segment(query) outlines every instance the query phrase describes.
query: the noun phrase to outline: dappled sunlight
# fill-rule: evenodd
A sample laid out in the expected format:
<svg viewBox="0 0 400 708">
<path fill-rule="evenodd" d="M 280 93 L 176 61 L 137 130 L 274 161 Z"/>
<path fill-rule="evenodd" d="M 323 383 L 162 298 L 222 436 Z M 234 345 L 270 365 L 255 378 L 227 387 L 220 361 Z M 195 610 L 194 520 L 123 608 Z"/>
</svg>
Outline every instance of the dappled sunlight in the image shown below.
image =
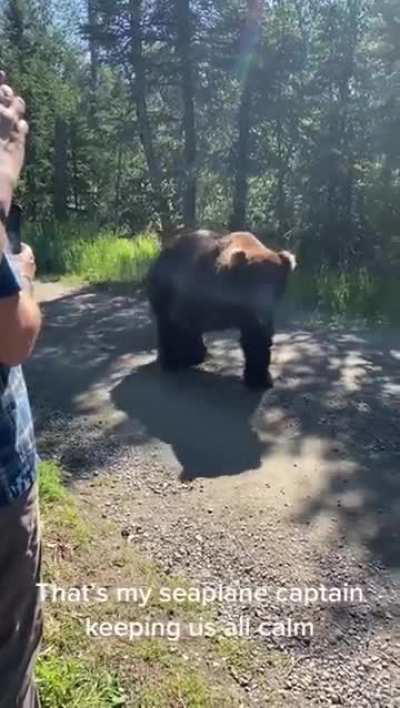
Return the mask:
<svg viewBox="0 0 400 708">
<path fill-rule="evenodd" d="M 285 496 L 274 497 L 274 503 L 281 515 L 297 524 L 328 524 L 331 543 L 338 537 L 360 546 L 367 554 L 385 561 L 390 567 L 399 567 L 400 493 L 400 428 L 398 406 L 400 387 L 395 335 L 382 332 L 341 332 L 338 328 L 284 329 L 276 334 L 271 368 L 276 388 L 263 394 L 250 393 L 242 384 L 243 357 L 236 332 L 212 333 L 205 338 L 209 355 L 203 366 L 171 376 L 161 372 L 156 361 L 155 335 L 146 302 L 139 296 L 135 297 L 100 289 L 81 291 L 45 304 L 45 325 L 41 343 L 27 369 L 33 399 L 42 401 L 44 412 L 38 414 L 38 431 L 46 439 L 46 430 L 58 425 L 44 410 L 61 410 L 72 419 L 71 427 L 85 425 L 86 417 L 99 422 L 83 450 L 74 451 L 73 433 L 66 439 L 61 430 L 55 435 L 66 460 L 80 461 L 72 466 L 77 477 L 83 467 L 87 475 L 95 465 L 99 451 L 109 456 L 125 445 L 144 445 L 153 440 L 173 458 L 182 480 L 203 477 L 229 479 L 240 474 L 243 481 L 242 492 L 269 483 L 272 495 L 284 487 Z M 334 535 L 329 524 L 334 517 L 336 525 Z"/>
<path fill-rule="evenodd" d="M 381 371 L 381 367 L 372 364 L 356 350 L 350 350 L 344 357 L 340 368 L 341 372 L 340 383 L 343 387 L 345 391 L 352 392 L 359 391 L 370 376 Z"/>
<path fill-rule="evenodd" d="M 126 377 L 138 368 L 153 361 L 156 356 L 156 350 L 149 353 L 126 354 L 111 362 L 101 379 L 93 384 L 84 392 L 74 397 L 73 402 L 76 413 L 88 415 L 93 414 L 98 415 L 105 407 L 112 408 L 111 393 L 114 387 L 121 383 Z M 126 416 L 117 411 L 112 411 L 111 420 L 109 410 L 107 419 L 113 426 L 117 424 L 119 420 L 124 420 Z"/>
<path fill-rule="evenodd" d="M 388 377 L 384 377 L 381 383 L 382 387 L 381 394 L 382 398 L 387 397 L 391 397 L 397 399 L 393 402 L 399 406 L 400 396 L 400 384 L 393 383 Z"/>
</svg>

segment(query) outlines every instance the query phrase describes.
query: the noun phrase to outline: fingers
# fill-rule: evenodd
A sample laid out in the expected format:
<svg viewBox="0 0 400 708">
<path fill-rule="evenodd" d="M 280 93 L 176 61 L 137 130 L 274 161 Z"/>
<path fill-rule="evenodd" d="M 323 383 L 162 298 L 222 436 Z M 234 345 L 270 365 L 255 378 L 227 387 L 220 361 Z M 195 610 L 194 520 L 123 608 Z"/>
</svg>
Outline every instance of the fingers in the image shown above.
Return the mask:
<svg viewBox="0 0 400 708">
<path fill-rule="evenodd" d="M 24 139 L 29 131 L 28 123 L 22 118 L 20 118 L 13 106 L 8 108 L 2 107 L 0 102 L 0 137 L 4 138 L 7 137 L 13 141 L 17 140 L 20 138 Z"/>
<path fill-rule="evenodd" d="M 9 85 L 5 83 L 6 79 L 5 71 L 0 70 L 0 104 L 8 108 L 11 107 L 15 110 L 16 114 L 21 118 L 25 115 L 26 107 L 24 100 L 19 96 L 15 96 L 13 89 Z"/>
<path fill-rule="evenodd" d="M 6 76 L 4 71 L 0 70 L 0 121 L 2 133 L 6 132 L 11 140 L 18 142 L 21 140 L 24 141 L 29 129 L 28 125 L 24 119 L 26 108 L 25 102 L 20 96 L 16 96 L 12 88 L 6 82 Z"/>
<path fill-rule="evenodd" d="M 20 96 L 16 96 L 18 97 L 15 97 L 14 104 L 15 110 L 18 116 L 21 118 L 25 115 L 26 107 L 25 102 Z"/>
<path fill-rule="evenodd" d="M 35 261 L 34 254 L 32 249 L 29 245 L 24 242 L 21 242 L 21 253 L 23 253 L 29 260 L 29 261 L 33 263 Z"/>
<path fill-rule="evenodd" d="M 19 133 L 23 136 L 25 137 L 28 133 L 29 131 L 29 127 L 28 123 L 24 120 L 20 120 L 18 124 Z"/>
<path fill-rule="evenodd" d="M 5 106 L 8 107 L 11 105 L 14 99 L 14 93 L 10 86 L 6 84 L 1 84 L 0 87 L 0 103 Z"/>
<path fill-rule="evenodd" d="M 18 117 L 22 118 L 25 114 L 26 106 L 24 101 L 20 96 L 15 96 L 13 90 L 8 85 L 2 84 L 4 85 L 0 85 L 0 104 L 7 108 L 11 108 L 16 113 Z"/>
</svg>

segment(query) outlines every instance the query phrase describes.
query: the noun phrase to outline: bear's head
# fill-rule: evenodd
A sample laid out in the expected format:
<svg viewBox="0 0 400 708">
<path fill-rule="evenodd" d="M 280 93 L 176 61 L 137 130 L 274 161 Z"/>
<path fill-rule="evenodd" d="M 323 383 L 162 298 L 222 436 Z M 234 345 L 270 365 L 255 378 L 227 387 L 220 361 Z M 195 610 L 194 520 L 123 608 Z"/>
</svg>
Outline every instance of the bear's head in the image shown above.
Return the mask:
<svg viewBox="0 0 400 708">
<path fill-rule="evenodd" d="M 267 317 L 284 293 L 289 273 L 296 268 L 296 257 L 291 253 L 285 250 L 276 252 L 268 248 L 257 239 L 253 234 L 242 232 L 235 232 L 226 237 L 222 246 L 218 260 L 219 268 L 228 275 L 232 287 L 236 288 L 251 309 L 257 311 L 257 315 L 262 318 Z"/>
</svg>

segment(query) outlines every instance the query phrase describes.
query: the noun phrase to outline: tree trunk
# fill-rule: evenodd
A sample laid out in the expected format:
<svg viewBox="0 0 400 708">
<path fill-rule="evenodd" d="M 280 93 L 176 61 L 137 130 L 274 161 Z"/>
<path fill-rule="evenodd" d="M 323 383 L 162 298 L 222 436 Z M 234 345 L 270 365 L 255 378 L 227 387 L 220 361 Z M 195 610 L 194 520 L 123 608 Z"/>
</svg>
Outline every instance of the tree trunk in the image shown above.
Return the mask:
<svg viewBox="0 0 400 708">
<path fill-rule="evenodd" d="M 190 10 L 190 0 L 176 0 L 177 34 L 177 42 L 176 49 L 181 69 L 183 108 L 184 152 L 184 167 L 185 185 L 183 199 L 183 209 L 184 225 L 188 227 L 194 227 L 196 222 L 196 190 L 197 186 L 196 167 L 197 145 L 195 120 L 193 63 L 191 49 L 192 36 Z"/>
<path fill-rule="evenodd" d="M 279 47 L 277 77 L 278 82 L 277 93 L 277 108 L 276 131 L 277 153 L 278 162 L 276 211 L 279 235 L 282 236 L 288 232 L 288 224 L 286 210 L 286 203 L 285 182 L 287 163 L 287 156 L 284 155 L 284 122 L 285 114 L 283 106 L 284 56 L 284 30 L 281 15 L 279 15 Z M 280 14 L 283 9 L 282 0 L 278 0 L 278 8 Z M 266 214 L 266 221 L 269 222 L 269 214 Z"/>
<path fill-rule="evenodd" d="M 236 230 L 244 228 L 246 224 L 247 201 L 248 189 L 248 169 L 249 147 L 250 125 L 251 101 L 251 81 L 247 78 L 242 93 L 240 103 L 238 117 L 238 127 L 239 131 L 236 152 L 235 180 L 233 202 L 233 209 L 230 221 L 230 230 Z"/>
<path fill-rule="evenodd" d="M 76 125 L 73 120 L 70 125 L 70 135 L 71 153 L 72 175 L 72 190 L 74 202 L 74 208 L 77 213 L 79 209 L 79 187 L 78 166 L 77 159 L 76 136 L 76 131 L 77 133 Z"/>
<path fill-rule="evenodd" d="M 68 173 L 67 133 L 67 126 L 65 120 L 58 116 L 55 123 L 55 145 L 54 168 L 54 209 L 55 217 L 59 220 L 65 220 L 67 216 Z"/>
<path fill-rule="evenodd" d="M 114 222 L 118 230 L 120 219 L 120 195 L 121 187 L 122 165 L 122 147 L 120 143 L 118 149 L 118 155 L 117 170 L 115 192 L 115 211 Z"/>
<path fill-rule="evenodd" d="M 288 225 L 286 205 L 285 180 L 285 166 L 283 154 L 283 136 L 281 110 L 281 106 L 279 106 L 279 116 L 277 120 L 277 138 L 278 160 L 278 174 L 277 197 L 277 213 L 279 234 L 282 236 L 288 232 Z"/>
<path fill-rule="evenodd" d="M 95 33 L 97 22 L 97 13 L 96 0 L 87 0 L 87 12 L 89 28 L 89 44 L 90 66 L 90 93 L 91 101 L 90 112 L 92 128 L 96 129 L 97 125 L 97 98 L 98 86 L 99 64 L 99 55 L 97 39 Z"/>
<path fill-rule="evenodd" d="M 242 81 L 243 85 L 238 114 L 238 137 L 236 149 L 235 181 L 234 186 L 233 206 L 230 224 L 230 229 L 240 229 L 246 226 L 250 140 L 252 95 L 254 83 L 254 62 L 260 38 L 261 22 L 263 7 L 263 0 L 248 0 L 246 20 L 241 38 L 242 47 L 240 65 L 246 67 Z"/>
<path fill-rule="evenodd" d="M 134 94 L 139 133 L 147 164 L 152 188 L 157 205 L 161 223 L 162 232 L 169 235 L 171 231 L 171 218 L 169 204 L 163 194 L 162 183 L 162 175 L 154 148 L 146 98 L 146 79 L 142 45 L 141 26 L 141 16 L 142 4 L 141 0 L 130 0 L 131 47 L 131 56 L 133 68 L 135 73 Z"/>
</svg>

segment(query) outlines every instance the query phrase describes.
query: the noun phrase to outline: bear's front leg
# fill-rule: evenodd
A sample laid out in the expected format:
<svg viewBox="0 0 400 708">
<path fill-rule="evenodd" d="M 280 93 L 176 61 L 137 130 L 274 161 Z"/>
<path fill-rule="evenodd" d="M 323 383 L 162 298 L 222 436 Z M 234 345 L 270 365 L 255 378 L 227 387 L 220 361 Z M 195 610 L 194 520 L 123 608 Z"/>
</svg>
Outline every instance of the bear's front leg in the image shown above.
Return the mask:
<svg viewBox="0 0 400 708">
<path fill-rule="evenodd" d="M 187 368 L 201 364 L 205 360 L 207 353 L 201 334 L 186 327 L 179 325 L 174 321 L 162 319 L 158 321 L 158 346 L 160 363 L 163 368 L 172 371 Z"/>
<path fill-rule="evenodd" d="M 207 355 L 207 350 L 204 344 L 202 335 L 196 330 L 187 326 L 181 330 L 180 345 L 180 352 L 181 368 L 188 368 L 193 366 L 197 366 L 203 363 Z"/>
<path fill-rule="evenodd" d="M 207 355 L 207 350 L 204 344 L 201 330 L 199 322 L 199 314 L 196 307 L 191 307 L 190 304 L 180 301 L 175 306 L 173 317 L 175 330 L 179 344 L 179 356 L 181 369 L 199 365 L 203 363 Z"/>
<path fill-rule="evenodd" d="M 271 355 L 271 349 L 273 341 L 273 325 L 272 321 L 264 325 L 258 322 L 250 322 L 243 326 L 241 330 L 241 343 L 245 358 L 244 380 L 246 385 L 250 388 L 255 389 L 268 389 L 273 387 L 273 382 L 269 370 Z"/>
</svg>

